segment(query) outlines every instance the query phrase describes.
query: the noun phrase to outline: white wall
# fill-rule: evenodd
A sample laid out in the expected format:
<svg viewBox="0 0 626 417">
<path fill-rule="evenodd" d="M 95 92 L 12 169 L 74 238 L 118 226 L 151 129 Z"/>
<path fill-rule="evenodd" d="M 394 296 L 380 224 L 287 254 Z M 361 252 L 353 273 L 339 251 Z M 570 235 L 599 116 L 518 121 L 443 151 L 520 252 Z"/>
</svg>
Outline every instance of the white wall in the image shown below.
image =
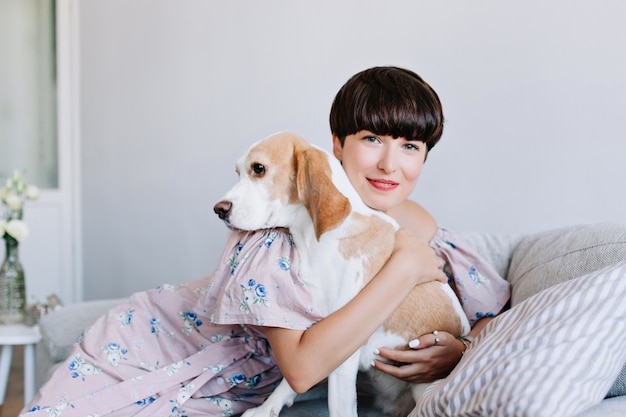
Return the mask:
<svg viewBox="0 0 626 417">
<path fill-rule="evenodd" d="M 218 2 L 202 0 L 84 0 L 80 2 L 82 101 L 82 186 L 85 298 L 119 297 L 166 282 L 180 282 L 205 275 L 213 269 L 227 232 L 212 211 L 212 206 L 235 180 L 233 162 L 251 142 L 279 130 L 292 130 L 330 149 L 327 115 L 335 92 L 353 73 L 374 65 L 396 65 L 411 68 L 423 76 L 440 94 L 447 120 L 442 142 L 432 151 L 414 197 L 449 228 L 518 234 L 573 224 L 611 220 L 626 221 L 625 170 L 622 160 L 626 154 L 626 24 L 626 2 L 566 0 L 513 2 L 396 0 L 372 1 L 325 0 L 312 2 L 284 0 Z"/>
</svg>

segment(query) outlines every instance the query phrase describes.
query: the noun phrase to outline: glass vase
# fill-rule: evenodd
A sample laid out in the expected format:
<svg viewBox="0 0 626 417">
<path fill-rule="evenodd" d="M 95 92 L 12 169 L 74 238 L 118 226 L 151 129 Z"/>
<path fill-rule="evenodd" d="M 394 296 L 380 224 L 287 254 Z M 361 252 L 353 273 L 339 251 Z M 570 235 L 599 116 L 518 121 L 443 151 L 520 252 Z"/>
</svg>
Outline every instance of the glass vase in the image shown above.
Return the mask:
<svg viewBox="0 0 626 417">
<path fill-rule="evenodd" d="M 5 235 L 6 249 L 4 262 L 0 268 L 0 324 L 16 324 L 24 322 L 26 301 L 24 271 L 19 259 L 18 254 L 19 243 L 9 235 Z"/>
</svg>

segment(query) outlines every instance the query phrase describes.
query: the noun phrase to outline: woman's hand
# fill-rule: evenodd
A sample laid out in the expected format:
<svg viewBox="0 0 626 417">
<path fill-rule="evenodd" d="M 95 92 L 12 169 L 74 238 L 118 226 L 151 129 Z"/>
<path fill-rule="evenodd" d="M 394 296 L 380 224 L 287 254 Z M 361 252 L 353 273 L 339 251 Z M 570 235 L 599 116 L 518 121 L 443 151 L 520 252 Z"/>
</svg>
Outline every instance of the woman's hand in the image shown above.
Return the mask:
<svg viewBox="0 0 626 417">
<path fill-rule="evenodd" d="M 395 364 L 390 364 L 380 361 L 375 361 L 375 368 L 404 381 L 412 383 L 428 383 L 448 376 L 460 360 L 467 347 L 465 343 L 447 332 L 439 331 L 437 335 L 429 334 L 423 335 L 411 342 L 407 350 L 399 350 L 384 348 L 379 348 L 379 355 Z M 469 335 L 475 338 L 494 317 L 485 317 L 476 322 Z M 436 337 L 440 339 L 436 344 Z"/>
<path fill-rule="evenodd" d="M 419 338 L 419 345 L 405 350 L 399 350 L 380 348 L 380 356 L 398 365 L 385 363 L 379 360 L 375 361 L 375 368 L 404 381 L 412 383 L 428 383 L 446 377 L 454 368 L 461 358 L 466 347 L 463 342 L 447 332 L 439 331 L 437 335 L 429 334 L 424 335 Z M 435 343 L 435 337 L 439 337 L 439 342 Z"/>
</svg>

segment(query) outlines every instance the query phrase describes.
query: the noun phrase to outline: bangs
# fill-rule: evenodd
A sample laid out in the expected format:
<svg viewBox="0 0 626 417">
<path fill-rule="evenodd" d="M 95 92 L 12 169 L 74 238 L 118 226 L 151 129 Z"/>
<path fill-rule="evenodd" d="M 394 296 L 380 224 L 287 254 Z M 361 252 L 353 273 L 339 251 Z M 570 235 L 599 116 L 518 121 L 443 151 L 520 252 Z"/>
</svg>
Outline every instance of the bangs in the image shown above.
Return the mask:
<svg viewBox="0 0 626 417">
<path fill-rule="evenodd" d="M 441 133 L 441 119 L 432 116 L 438 112 L 428 101 L 422 100 L 418 103 L 415 99 L 421 97 L 420 95 L 414 96 L 407 100 L 400 95 L 380 89 L 376 91 L 368 91 L 355 98 L 352 102 L 353 108 L 351 112 L 354 116 L 352 120 L 347 122 L 347 130 L 346 135 L 354 134 L 361 130 L 368 130 L 377 134 L 391 136 L 395 138 L 402 137 L 408 140 L 417 140 L 427 142 Z"/>
<path fill-rule="evenodd" d="M 365 130 L 381 135 L 388 135 L 395 138 L 402 137 L 408 140 L 423 141 L 430 150 L 441 137 L 443 129 L 443 114 L 440 101 L 435 91 L 416 74 L 410 71 L 395 67 L 376 67 L 358 74 L 347 82 L 337 94 L 331 108 L 330 119 L 331 131 L 343 141 L 346 136 Z"/>
</svg>

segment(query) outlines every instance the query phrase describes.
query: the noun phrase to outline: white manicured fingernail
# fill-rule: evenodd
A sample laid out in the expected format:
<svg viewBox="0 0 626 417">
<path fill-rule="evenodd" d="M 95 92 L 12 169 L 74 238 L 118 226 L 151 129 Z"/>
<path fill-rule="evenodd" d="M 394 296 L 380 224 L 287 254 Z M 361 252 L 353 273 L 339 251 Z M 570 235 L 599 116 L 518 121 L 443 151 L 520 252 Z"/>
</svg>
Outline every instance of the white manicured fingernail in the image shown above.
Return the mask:
<svg viewBox="0 0 626 417">
<path fill-rule="evenodd" d="M 373 353 L 376 355 L 379 355 L 380 352 L 379 349 L 375 348 L 377 349 L 374 349 Z"/>
<path fill-rule="evenodd" d="M 418 347 L 420 343 L 419 339 L 414 339 L 410 341 L 409 340 L 408 346 L 413 349 L 414 349 Z"/>
</svg>

